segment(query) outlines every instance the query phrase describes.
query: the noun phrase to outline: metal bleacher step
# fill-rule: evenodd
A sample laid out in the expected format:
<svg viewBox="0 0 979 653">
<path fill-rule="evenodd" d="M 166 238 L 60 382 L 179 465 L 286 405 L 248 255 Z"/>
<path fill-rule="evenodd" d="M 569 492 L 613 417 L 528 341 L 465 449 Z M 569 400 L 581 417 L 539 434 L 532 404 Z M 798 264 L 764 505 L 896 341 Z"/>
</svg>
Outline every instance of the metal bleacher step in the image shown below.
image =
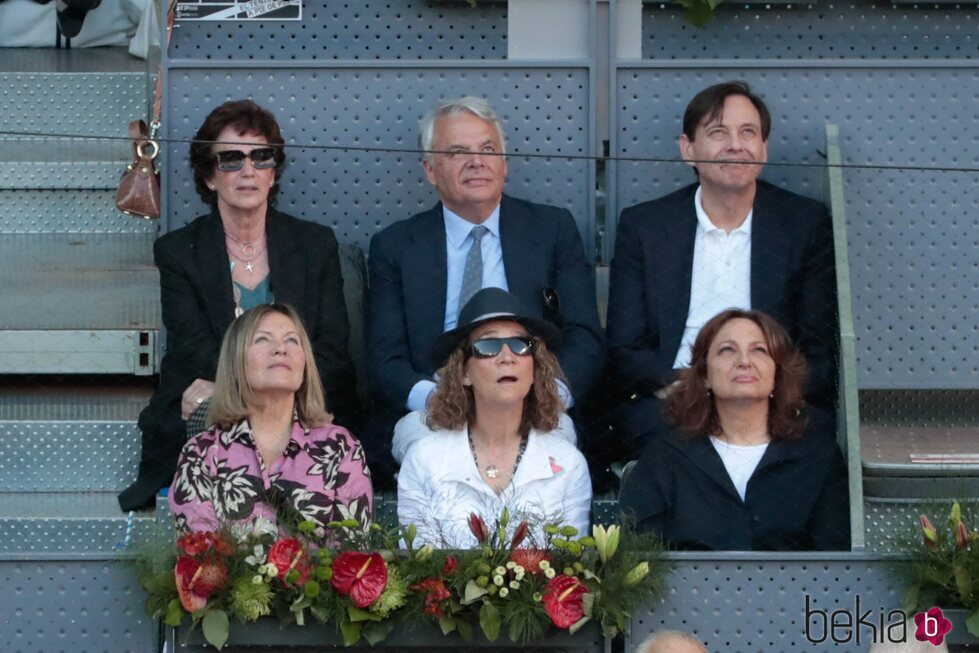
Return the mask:
<svg viewBox="0 0 979 653">
<path fill-rule="evenodd" d="M 150 382 L 133 379 L 120 379 L 116 385 L 86 386 L 77 381 L 42 384 L 41 377 L 34 377 L 29 381 L 7 376 L 0 388 L 0 492 L 57 492 L 118 491 L 134 480 L 139 455 L 140 441 L 136 423 L 139 413 L 148 401 L 152 390 Z"/>
<path fill-rule="evenodd" d="M 0 557 L 23 557 L 31 559 L 44 554 L 104 553 L 114 551 L 132 529 L 149 528 L 154 513 L 141 513 L 131 518 L 121 511 L 115 495 L 134 479 L 139 457 L 139 435 L 134 422 L 151 394 L 151 384 L 131 379 L 120 379 L 116 385 L 96 387 L 61 382 L 37 386 L 37 376 L 31 382 L 6 377 L 0 387 Z"/>
<path fill-rule="evenodd" d="M 155 344 L 160 322 L 158 273 L 152 263 L 153 234 L 110 234 L 74 233 L 70 234 L 5 234 L 0 266 L 0 278 L 7 280 L 0 287 L 0 357 L 0 374 L 74 374 L 85 373 L 114 374 L 152 374 L 155 369 Z"/>
</svg>

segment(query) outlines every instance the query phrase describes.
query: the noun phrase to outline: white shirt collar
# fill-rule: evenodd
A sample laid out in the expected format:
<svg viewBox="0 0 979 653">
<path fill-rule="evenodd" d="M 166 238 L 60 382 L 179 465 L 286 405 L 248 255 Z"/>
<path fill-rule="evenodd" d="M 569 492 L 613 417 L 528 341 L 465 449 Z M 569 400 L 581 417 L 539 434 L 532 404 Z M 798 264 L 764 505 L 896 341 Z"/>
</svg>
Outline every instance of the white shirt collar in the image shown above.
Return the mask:
<svg viewBox="0 0 979 653">
<path fill-rule="evenodd" d="M 465 240 L 469 235 L 475 224 L 454 213 L 443 204 L 443 215 L 448 243 L 455 248 L 461 248 Z M 500 206 L 498 205 L 486 220 L 481 224 L 488 229 L 490 233 L 499 239 L 500 210 Z"/>
<path fill-rule="evenodd" d="M 714 231 L 722 231 L 710 219 L 703 208 L 702 203 L 702 187 L 698 186 L 695 196 L 695 209 L 699 226 L 705 234 Z M 742 233 L 750 237 L 753 217 L 753 208 L 748 214 L 744 221 L 735 229 L 731 231 L 731 234 L 738 233 Z"/>
</svg>

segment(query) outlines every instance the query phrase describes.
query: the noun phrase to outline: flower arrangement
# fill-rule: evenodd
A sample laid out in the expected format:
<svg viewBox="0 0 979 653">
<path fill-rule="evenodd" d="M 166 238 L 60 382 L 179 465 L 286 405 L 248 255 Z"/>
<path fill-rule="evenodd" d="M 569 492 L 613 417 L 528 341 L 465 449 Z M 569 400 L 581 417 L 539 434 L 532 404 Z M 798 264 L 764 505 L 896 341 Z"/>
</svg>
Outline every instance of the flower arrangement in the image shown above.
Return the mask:
<svg viewBox="0 0 979 653">
<path fill-rule="evenodd" d="M 363 640 L 372 645 L 382 641 L 400 620 L 432 620 L 446 636 L 453 632 L 470 641 L 476 626 L 489 641 L 496 641 L 504 630 L 511 641 L 524 644 L 555 628 L 575 632 L 590 620 L 599 623 L 609 638 L 624 629 L 627 617 L 660 593 L 666 568 L 659 539 L 615 526 L 594 526 L 591 535 L 581 535 L 571 526 L 546 525 L 544 546 L 524 548 L 530 526 L 523 520 L 507 535 L 511 517 L 506 509 L 491 527 L 475 513 L 468 519 L 476 548 L 464 551 L 436 550 L 429 545 L 415 547 L 417 530 L 413 525 L 386 531 L 375 524 L 366 534 L 353 522 L 329 524 L 340 537 L 327 548 L 312 522 L 300 522 L 294 536 L 282 537 L 266 523 L 253 528 L 189 534 L 177 539 L 176 550 L 154 561 L 143 558 L 140 582 L 147 594 L 147 613 L 177 627 L 189 617 L 192 629 L 200 626 L 205 640 L 220 650 L 226 644 L 232 621 L 247 623 L 273 615 L 283 622 L 304 625 L 309 618 L 338 628 L 347 647 Z"/>
<path fill-rule="evenodd" d="M 965 626 L 972 636 L 979 636 L 979 533 L 969 530 L 963 518 L 960 504 L 956 501 L 951 508 L 947 522 L 949 529 L 937 529 L 927 515 L 919 516 L 920 540 L 908 551 L 911 561 L 904 569 L 909 581 L 904 598 L 904 607 L 907 612 L 925 611 L 935 606 L 964 608 L 968 613 Z"/>
</svg>

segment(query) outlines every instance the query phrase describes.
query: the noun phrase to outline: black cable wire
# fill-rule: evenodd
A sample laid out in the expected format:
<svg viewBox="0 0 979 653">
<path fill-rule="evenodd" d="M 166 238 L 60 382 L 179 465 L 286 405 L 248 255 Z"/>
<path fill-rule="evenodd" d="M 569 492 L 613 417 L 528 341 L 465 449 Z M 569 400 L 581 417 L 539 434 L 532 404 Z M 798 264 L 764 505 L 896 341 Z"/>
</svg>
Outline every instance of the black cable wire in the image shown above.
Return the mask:
<svg viewBox="0 0 979 653">
<path fill-rule="evenodd" d="M 687 160 L 680 158 L 613 155 L 596 155 L 508 152 L 504 153 L 480 153 L 481 156 L 504 156 L 512 158 L 582 160 L 587 161 L 675 164 L 722 163 L 749 165 L 763 165 L 767 167 L 802 168 L 833 168 L 859 170 L 922 172 L 979 173 L 979 167 L 957 166 L 925 166 L 905 164 L 844 163 L 838 164 L 799 162 L 768 162 L 759 164 L 741 161 Z M 403 154 L 449 154 L 453 152 L 438 150 L 423 150 L 419 148 L 398 148 L 349 145 L 327 145 L 291 143 L 286 142 L 285 148 L 316 149 L 328 151 Z M 14 137 L 81 140 L 131 141 L 128 136 L 89 135 L 12 131 L 0 130 L 0 137 Z M 191 139 L 159 138 L 151 139 L 160 143 L 175 144 L 189 144 L 194 143 L 255 145 L 251 143 L 232 141 L 198 141 Z"/>
</svg>

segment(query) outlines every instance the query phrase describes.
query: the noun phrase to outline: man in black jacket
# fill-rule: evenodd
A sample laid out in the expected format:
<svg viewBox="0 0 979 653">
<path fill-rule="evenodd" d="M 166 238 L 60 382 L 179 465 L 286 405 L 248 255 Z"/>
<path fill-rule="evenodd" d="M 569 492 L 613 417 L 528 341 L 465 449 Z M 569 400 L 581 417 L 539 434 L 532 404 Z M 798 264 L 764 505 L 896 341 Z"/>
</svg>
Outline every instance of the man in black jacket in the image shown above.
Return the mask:
<svg viewBox="0 0 979 653">
<path fill-rule="evenodd" d="M 683 158 L 697 172 L 698 182 L 661 198 L 625 209 L 619 220 L 611 274 L 607 332 L 610 370 L 619 399 L 612 415 L 621 439 L 612 453 L 622 459 L 634 457 L 646 442 L 670 430 L 662 416 L 662 403 L 679 371 L 688 366 L 690 348 L 701 326 L 721 310 L 732 307 L 760 309 L 777 318 L 804 352 L 811 374 L 805 397 L 813 405 L 832 408 L 836 371 L 837 315 L 832 226 L 824 205 L 757 179 L 766 160 L 771 118 L 765 103 L 742 81 L 713 85 L 697 94 L 686 108 L 678 147 Z"/>
</svg>

